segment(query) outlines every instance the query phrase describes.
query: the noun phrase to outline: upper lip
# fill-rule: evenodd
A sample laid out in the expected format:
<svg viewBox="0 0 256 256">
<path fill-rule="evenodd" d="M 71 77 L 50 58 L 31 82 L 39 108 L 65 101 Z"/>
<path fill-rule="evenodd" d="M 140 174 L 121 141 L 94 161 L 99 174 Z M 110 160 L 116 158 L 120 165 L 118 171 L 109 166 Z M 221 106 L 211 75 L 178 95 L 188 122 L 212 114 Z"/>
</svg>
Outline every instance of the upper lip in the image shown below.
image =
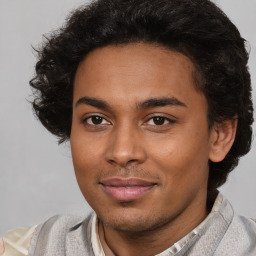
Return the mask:
<svg viewBox="0 0 256 256">
<path fill-rule="evenodd" d="M 121 187 L 144 186 L 151 186 L 156 185 L 156 182 L 154 182 L 146 180 L 139 178 L 134 178 L 136 177 L 130 178 L 125 178 L 116 177 L 112 178 L 107 178 L 100 181 L 100 185 L 101 184 L 105 186 Z"/>
</svg>

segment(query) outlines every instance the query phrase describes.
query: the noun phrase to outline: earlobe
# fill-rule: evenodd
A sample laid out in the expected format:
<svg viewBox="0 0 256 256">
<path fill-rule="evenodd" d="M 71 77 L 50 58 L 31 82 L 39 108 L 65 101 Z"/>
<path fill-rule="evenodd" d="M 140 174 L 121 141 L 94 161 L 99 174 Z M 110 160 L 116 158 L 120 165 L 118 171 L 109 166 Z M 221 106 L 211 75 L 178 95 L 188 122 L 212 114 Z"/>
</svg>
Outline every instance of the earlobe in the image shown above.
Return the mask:
<svg viewBox="0 0 256 256">
<path fill-rule="evenodd" d="M 223 160 L 231 148 L 234 142 L 236 134 L 238 120 L 237 119 L 233 119 L 231 120 L 227 120 L 223 122 L 219 123 L 216 123 L 212 129 L 211 134 L 212 139 L 211 140 L 211 148 L 209 156 L 209 160 L 213 162 L 219 162 Z"/>
</svg>

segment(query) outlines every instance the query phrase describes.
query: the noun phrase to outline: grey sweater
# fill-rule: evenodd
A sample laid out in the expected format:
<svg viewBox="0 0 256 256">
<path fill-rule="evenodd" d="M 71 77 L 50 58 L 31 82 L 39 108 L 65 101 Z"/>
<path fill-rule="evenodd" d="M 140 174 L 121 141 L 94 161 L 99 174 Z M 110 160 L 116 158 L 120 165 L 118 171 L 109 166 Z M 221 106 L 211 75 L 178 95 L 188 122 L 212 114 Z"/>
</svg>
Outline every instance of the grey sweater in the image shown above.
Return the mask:
<svg viewBox="0 0 256 256">
<path fill-rule="evenodd" d="M 175 256 L 183 256 L 187 255 L 194 256 L 256 256 L 256 223 L 249 219 L 236 215 L 231 205 L 226 199 L 219 195 L 218 200 L 214 205 L 212 210 L 203 224 L 199 226 L 198 233 L 189 240 Z M 94 254 L 91 243 L 91 224 L 92 220 L 91 215 L 84 219 L 80 217 L 68 216 L 54 216 L 44 223 L 38 226 L 32 238 L 28 256 L 93 256 Z M 167 250 L 158 255 L 164 256 L 172 255 L 171 250 Z"/>
</svg>

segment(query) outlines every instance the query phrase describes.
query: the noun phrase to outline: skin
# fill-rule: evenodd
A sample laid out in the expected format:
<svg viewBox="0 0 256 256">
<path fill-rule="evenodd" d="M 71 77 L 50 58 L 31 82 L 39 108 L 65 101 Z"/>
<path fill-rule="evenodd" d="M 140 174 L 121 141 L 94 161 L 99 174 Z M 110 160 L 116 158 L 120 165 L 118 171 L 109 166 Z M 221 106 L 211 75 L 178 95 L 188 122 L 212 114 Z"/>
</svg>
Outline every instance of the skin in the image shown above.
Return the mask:
<svg viewBox="0 0 256 256">
<path fill-rule="evenodd" d="M 190 59 L 181 54 L 159 46 L 142 43 L 119 46 L 109 46 L 97 49 L 89 53 L 79 65 L 74 82 L 73 115 L 71 135 L 70 140 L 74 167 L 78 183 L 85 198 L 95 211 L 100 220 L 100 227 L 104 233 L 105 240 L 109 248 L 117 255 L 154 255 L 168 248 L 197 226 L 208 214 L 206 206 L 208 173 L 208 160 L 221 161 L 231 146 L 234 135 L 235 125 L 226 125 L 224 130 L 216 128 L 209 130 L 207 120 L 207 102 L 205 97 L 196 87 L 193 74 L 195 70 L 194 66 Z M 103 180 L 117 177 L 122 179 L 137 178 L 155 184 L 146 193 L 139 197 L 128 201 L 117 200 L 108 194 L 101 183 Z M 149 99 L 165 99 L 173 99 L 167 105 L 145 104 Z M 227 140 L 231 143 L 223 145 Z M 219 142 L 221 138 L 223 143 Z"/>
</svg>

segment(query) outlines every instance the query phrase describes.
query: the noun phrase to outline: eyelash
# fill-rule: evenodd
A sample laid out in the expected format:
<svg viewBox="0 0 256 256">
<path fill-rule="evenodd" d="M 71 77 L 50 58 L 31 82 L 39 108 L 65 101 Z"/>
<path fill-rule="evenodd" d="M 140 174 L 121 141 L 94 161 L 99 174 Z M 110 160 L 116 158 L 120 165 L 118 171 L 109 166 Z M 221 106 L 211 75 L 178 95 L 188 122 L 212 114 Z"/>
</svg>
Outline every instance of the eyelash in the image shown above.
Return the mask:
<svg viewBox="0 0 256 256">
<path fill-rule="evenodd" d="M 93 117 L 97 118 L 97 117 L 102 119 L 103 120 L 108 121 L 106 122 L 110 123 L 107 119 L 100 115 L 95 115 L 97 114 L 93 115 L 87 117 L 82 120 L 82 123 L 90 126 L 101 126 L 106 124 L 89 124 L 88 121 L 90 119 L 95 118 Z"/>
<path fill-rule="evenodd" d="M 153 126 L 159 127 L 160 128 L 167 125 L 174 124 L 175 122 L 175 120 L 171 119 L 161 115 L 157 115 L 153 116 L 148 119 L 147 120 L 145 123 L 150 123 L 148 122 L 152 120 L 154 122 L 153 120 L 158 118 L 159 119 L 160 117 L 160 122 L 163 121 L 163 124 L 158 124 L 160 125 L 154 124 L 150 124 Z M 157 121 L 156 119 L 155 121 Z"/>
<path fill-rule="evenodd" d="M 177 121 L 176 120 L 168 118 L 164 116 L 160 115 L 156 115 L 147 119 L 144 123 L 149 126 L 157 126 L 155 127 L 160 128 L 167 125 L 173 124 Z M 112 123 L 107 120 L 107 119 L 100 115 L 95 115 L 97 114 L 86 117 L 82 121 L 82 123 L 89 126 L 99 127 L 105 125 L 109 125 Z M 88 123 L 88 119 L 89 120 L 93 118 L 99 118 L 108 122 L 108 124 L 104 124 L 100 123 L 98 124 Z M 149 124 L 148 125 L 149 121 L 154 120 L 154 118 L 160 118 L 160 123 L 163 121 L 163 124 L 159 124 L 160 125 L 154 124 Z M 167 121 L 168 123 L 165 122 Z"/>
</svg>

